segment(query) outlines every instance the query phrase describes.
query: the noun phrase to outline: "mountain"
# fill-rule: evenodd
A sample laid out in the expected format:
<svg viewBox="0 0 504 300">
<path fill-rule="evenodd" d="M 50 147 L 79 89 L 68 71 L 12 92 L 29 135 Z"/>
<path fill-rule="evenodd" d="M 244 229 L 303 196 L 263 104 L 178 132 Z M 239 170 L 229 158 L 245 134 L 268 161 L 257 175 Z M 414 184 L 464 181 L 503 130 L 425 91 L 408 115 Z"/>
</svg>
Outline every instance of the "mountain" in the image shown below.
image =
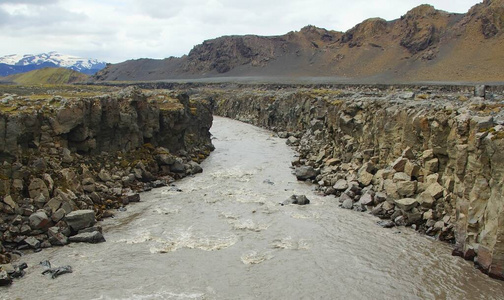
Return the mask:
<svg viewBox="0 0 504 300">
<path fill-rule="evenodd" d="M 80 58 L 75 56 L 60 54 L 56 52 L 51 52 L 47 53 L 43 53 L 35 55 L 28 54 L 26 55 L 18 55 L 16 54 L 0 57 L 0 76 L 6 76 L 14 74 L 26 72 L 47 67 L 62 67 L 90 75 L 94 74 L 106 66 L 106 62 L 101 62 L 95 59 Z"/>
<path fill-rule="evenodd" d="M 16 74 L 12 75 L 2 78 L 2 82 L 7 82 L 21 84 L 25 85 L 48 84 L 56 84 L 54 85 L 68 84 L 85 81 L 89 79 L 88 75 L 70 69 L 62 68 L 45 68 L 41 69 L 33 70 L 29 72 Z"/>
<path fill-rule="evenodd" d="M 271 77 L 309 77 L 326 76 L 361 82 L 384 82 L 457 81 L 482 82 L 504 82 L 504 0 L 486 0 L 472 7 L 466 14 L 458 14 L 437 10 L 429 5 L 421 5 L 409 11 L 399 19 L 390 21 L 376 18 L 366 20 L 346 32 L 333 31 L 311 26 L 279 36 L 227 36 L 205 41 L 191 50 L 189 54 L 178 58 L 173 57 L 162 60 L 146 59 L 128 61 L 110 65 L 93 76 L 95 81 L 127 81 L 256 76 Z"/>
</svg>

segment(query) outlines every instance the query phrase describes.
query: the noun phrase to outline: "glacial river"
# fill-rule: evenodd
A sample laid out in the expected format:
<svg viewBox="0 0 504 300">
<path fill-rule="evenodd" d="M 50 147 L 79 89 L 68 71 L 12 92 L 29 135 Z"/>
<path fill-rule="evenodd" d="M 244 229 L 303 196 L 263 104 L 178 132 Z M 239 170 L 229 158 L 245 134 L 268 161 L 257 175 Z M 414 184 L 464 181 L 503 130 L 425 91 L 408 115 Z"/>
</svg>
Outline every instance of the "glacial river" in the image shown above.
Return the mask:
<svg viewBox="0 0 504 300">
<path fill-rule="evenodd" d="M 8 288 L 0 288 L 0 299 L 291 299 L 504 299 L 504 282 L 493 280 L 476 270 L 471 263 L 452 256 L 450 246 L 430 239 L 406 228 L 383 229 L 376 224 L 377 219 L 367 214 L 340 209 L 334 197 L 320 197 L 313 192 L 313 186 L 295 180 L 289 165 L 295 153 L 281 140 L 267 131 L 245 124 L 222 118 L 215 118 L 212 130 L 216 149 L 203 164 L 204 172 L 176 183 L 177 188 L 168 187 L 141 194 L 142 202 L 128 206 L 128 210 L 102 222 L 107 242 L 95 245 L 77 244 L 48 249 L 21 257 L 29 265 L 26 276 Z M 72 265 L 74 272 L 54 279 L 41 275 L 43 268 L 37 263 L 49 259 L 53 266 Z M 312 203 L 304 206 L 277 204 L 294 194 L 305 194 Z"/>
</svg>

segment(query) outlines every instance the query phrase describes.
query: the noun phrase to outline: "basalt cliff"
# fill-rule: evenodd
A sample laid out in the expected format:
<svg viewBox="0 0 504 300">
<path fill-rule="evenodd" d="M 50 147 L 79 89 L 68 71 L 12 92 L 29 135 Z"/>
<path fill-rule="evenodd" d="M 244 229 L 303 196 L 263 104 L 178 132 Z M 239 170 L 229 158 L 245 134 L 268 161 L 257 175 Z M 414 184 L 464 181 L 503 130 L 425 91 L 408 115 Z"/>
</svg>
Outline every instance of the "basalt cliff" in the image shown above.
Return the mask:
<svg viewBox="0 0 504 300">
<path fill-rule="evenodd" d="M 266 81 L 282 78 L 329 77 L 331 81 L 381 83 L 436 81 L 447 82 L 504 82 L 503 70 L 504 66 L 504 0 L 486 0 L 472 8 L 465 14 L 457 14 L 440 11 L 429 5 L 421 5 L 409 11 L 399 19 L 390 21 L 378 18 L 366 20 L 344 33 L 311 26 L 279 36 L 226 36 L 206 41 L 194 47 L 188 55 L 178 58 L 173 57 L 162 60 L 146 59 L 133 60 L 110 65 L 95 75 L 93 81 L 140 81 L 228 77 L 259 77 Z"/>
<path fill-rule="evenodd" d="M 112 216 L 117 209 L 123 209 L 126 204 L 140 200 L 139 192 L 170 184 L 173 180 L 203 171 L 199 164 L 213 149 L 209 132 L 212 122 L 212 105 L 207 101 L 193 101 L 185 94 L 177 94 L 167 91 L 145 91 L 131 88 L 109 93 L 100 93 L 94 95 L 83 88 L 75 95 L 66 95 L 57 90 L 51 90 L 52 95 L 31 95 L 5 94 L 0 103 L 0 252 L 0 264 L 8 263 L 15 255 L 15 250 L 32 249 L 37 250 L 54 245 L 64 245 L 71 241 L 103 242 L 100 228 L 90 227 L 99 219 Z"/>
<path fill-rule="evenodd" d="M 317 184 L 320 192 L 340 202 L 343 208 L 369 212 L 383 220 L 377 223 L 383 227 L 408 226 L 426 234 L 454 244 L 454 253 L 475 262 L 482 270 L 497 278 L 504 279 L 504 152 L 504 95 L 501 88 L 487 89 L 483 87 L 383 86 L 363 86 L 304 88 L 271 86 L 267 88 L 236 90 L 211 90 L 204 92 L 215 100 L 217 114 L 247 122 L 274 130 L 299 152 L 300 156 L 292 162 L 298 179 L 312 181 Z"/>
</svg>

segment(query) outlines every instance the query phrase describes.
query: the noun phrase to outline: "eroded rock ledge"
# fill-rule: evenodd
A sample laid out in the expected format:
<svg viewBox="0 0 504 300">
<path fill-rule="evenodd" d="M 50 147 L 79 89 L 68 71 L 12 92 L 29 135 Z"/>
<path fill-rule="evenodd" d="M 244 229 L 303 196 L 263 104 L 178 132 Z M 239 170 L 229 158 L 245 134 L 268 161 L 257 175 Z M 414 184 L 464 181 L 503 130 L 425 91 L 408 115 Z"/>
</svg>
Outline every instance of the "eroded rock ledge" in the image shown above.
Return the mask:
<svg viewBox="0 0 504 300">
<path fill-rule="evenodd" d="M 67 237 L 79 232 L 69 224 L 71 212 L 93 212 L 97 219 L 113 215 L 114 210 L 130 202 L 139 201 L 138 192 L 165 185 L 176 179 L 202 171 L 198 163 L 213 150 L 209 132 L 212 122 L 211 104 L 206 101 L 191 101 L 186 94 L 177 94 L 167 91 L 144 91 L 132 88 L 128 88 L 119 92 L 97 96 L 67 98 L 56 96 L 35 100 L 31 97 L 12 95 L 3 98 L 0 105 L 0 264 L 9 262 L 11 258 L 10 250 L 46 247 L 68 243 Z"/>
<path fill-rule="evenodd" d="M 315 171 L 308 179 L 318 184 L 321 192 L 337 197 L 344 208 L 370 211 L 378 217 L 388 220 L 380 224 L 385 227 L 400 225 L 411 226 L 417 230 L 454 244 L 454 253 L 474 261 L 484 271 L 497 278 L 504 279 L 504 111 L 503 92 L 485 92 L 484 87 L 466 87 L 450 88 L 422 87 L 403 89 L 391 87 L 357 87 L 344 89 L 268 89 L 252 88 L 238 92 L 212 91 L 217 104 L 217 114 L 247 122 L 277 131 L 279 136 L 288 138 L 287 143 L 297 147 L 300 157 L 292 163 L 297 167 L 298 178 Z"/>
</svg>

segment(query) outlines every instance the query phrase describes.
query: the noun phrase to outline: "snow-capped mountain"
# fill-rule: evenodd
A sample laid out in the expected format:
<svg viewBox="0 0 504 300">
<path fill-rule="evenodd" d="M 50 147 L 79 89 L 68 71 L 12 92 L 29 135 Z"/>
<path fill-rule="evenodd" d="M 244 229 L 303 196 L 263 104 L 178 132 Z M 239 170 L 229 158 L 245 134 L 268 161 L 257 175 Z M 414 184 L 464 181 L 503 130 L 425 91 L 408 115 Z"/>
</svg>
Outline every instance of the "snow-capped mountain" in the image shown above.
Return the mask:
<svg viewBox="0 0 504 300">
<path fill-rule="evenodd" d="M 14 54 L 0 57 L 0 77 L 47 67 L 61 67 L 70 69 L 87 74 L 91 75 L 102 69 L 106 66 L 106 63 L 94 59 L 90 59 L 69 55 L 62 54 L 53 51 L 51 52 L 34 55 L 30 54 L 22 55 Z"/>
</svg>

